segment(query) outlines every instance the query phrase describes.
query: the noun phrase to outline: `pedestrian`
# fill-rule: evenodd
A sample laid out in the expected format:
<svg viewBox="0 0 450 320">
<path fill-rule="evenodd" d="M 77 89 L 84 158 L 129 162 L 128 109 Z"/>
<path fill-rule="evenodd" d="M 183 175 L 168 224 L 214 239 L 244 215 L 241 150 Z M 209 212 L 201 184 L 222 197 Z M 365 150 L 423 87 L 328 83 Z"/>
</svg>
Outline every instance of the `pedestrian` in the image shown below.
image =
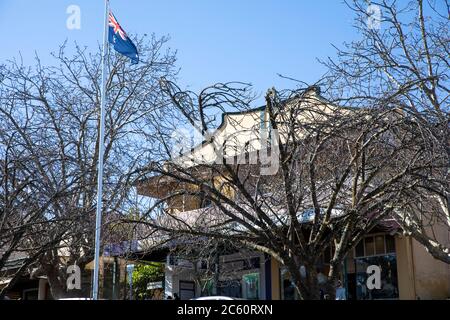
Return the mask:
<svg viewBox="0 0 450 320">
<path fill-rule="evenodd" d="M 346 300 L 346 294 L 345 289 L 342 285 L 342 282 L 339 280 L 338 279 L 336 290 L 336 300 Z"/>
</svg>

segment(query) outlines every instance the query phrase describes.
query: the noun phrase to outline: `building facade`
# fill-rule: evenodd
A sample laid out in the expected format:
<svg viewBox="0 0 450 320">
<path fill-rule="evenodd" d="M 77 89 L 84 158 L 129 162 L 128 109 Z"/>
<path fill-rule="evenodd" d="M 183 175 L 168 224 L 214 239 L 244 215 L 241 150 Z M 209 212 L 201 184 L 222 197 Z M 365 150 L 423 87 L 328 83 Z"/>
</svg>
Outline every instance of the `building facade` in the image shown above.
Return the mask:
<svg viewBox="0 0 450 320">
<path fill-rule="evenodd" d="M 375 228 L 360 241 L 347 256 L 343 268 L 342 280 L 348 299 L 362 300 L 371 299 L 443 299 L 450 298 L 450 266 L 433 258 L 418 242 L 403 233 L 401 229 L 393 221 L 385 221 Z M 218 274 L 214 280 L 214 284 L 201 282 L 201 261 L 193 262 L 179 261 L 172 254 L 167 256 L 166 263 L 165 296 L 177 295 L 184 299 L 210 295 L 224 295 L 247 299 L 257 299 L 290 300 L 298 298 L 287 270 L 274 259 L 258 252 L 238 252 L 221 256 L 218 263 Z M 238 145 L 253 143 L 251 129 L 264 124 L 268 119 L 263 107 L 252 110 L 240 113 L 224 114 L 221 124 L 214 134 L 214 140 L 220 144 L 232 135 Z M 209 205 L 194 197 L 184 196 L 167 202 L 167 210 L 184 217 L 195 216 L 197 210 Z M 214 162 L 216 155 L 211 144 L 204 143 L 193 149 L 188 155 L 183 155 L 175 161 L 181 164 L 191 163 L 193 159 L 201 159 Z M 138 193 L 143 196 L 161 199 L 171 188 L 180 187 L 164 183 L 156 184 L 146 181 L 137 185 Z M 380 289 L 368 289 L 367 282 L 374 271 L 379 273 Z M 326 277 L 330 255 L 325 254 L 322 263 L 317 266 L 319 277 Z M 447 228 L 442 228 L 437 235 L 444 243 L 450 243 L 450 235 Z M 369 266 L 378 266 L 377 270 L 371 270 Z M 254 149 L 259 149 L 261 145 L 253 145 Z M 311 95 L 318 95 L 317 91 L 312 91 Z M 316 99 L 323 99 L 319 95 Z"/>
</svg>

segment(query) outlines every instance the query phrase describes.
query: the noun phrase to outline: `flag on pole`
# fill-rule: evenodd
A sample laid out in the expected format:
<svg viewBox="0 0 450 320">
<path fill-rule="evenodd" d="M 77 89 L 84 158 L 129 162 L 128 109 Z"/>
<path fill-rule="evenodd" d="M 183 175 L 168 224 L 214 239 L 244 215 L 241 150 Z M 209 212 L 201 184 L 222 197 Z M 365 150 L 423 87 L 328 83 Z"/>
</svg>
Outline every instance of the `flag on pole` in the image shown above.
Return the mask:
<svg viewBox="0 0 450 320">
<path fill-rule="evenodd" d="M 111 43 L 116 51 L 130 58 L 132 64 L 137 64 L 139 61 L 139 57 L 137 49 L 134 44 L 120 25 L 115 17 L 111 11 L 109 11 L 109 19 L 108 23 L 109 29 L 109 33 L 108 37 L 109 43 Z"/>
</svg>

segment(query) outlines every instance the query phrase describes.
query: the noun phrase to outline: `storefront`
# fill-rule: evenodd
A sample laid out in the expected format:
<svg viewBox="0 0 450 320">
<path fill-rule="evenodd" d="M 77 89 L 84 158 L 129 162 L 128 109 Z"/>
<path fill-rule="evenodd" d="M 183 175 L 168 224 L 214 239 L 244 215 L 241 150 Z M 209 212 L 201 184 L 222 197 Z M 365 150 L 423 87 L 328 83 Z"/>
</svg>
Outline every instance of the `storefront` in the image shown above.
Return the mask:
<svg viewBox="0 0 450 320">
<path fill-rule="evenodd" d="M 342 277 L 348 300 L 399 299 L 399 288 L 397 270 L 397 256 L 395 246 L 395 240 L 394 236 L 384 233 L 378 233 L 365 236 L 350 253 L 344 263 L 343 268 L 344 273 Z M 281 300 L 299 300 L 298 293 L 292 281 L 289 273 L 285 267 L 279 267 L 279 296 Z M 380 271 L 380 288 L 369 289 L 367 285 L 367 280 L 372 274 L 370 267 L 374 267 Z M 319 287 L 326 282 L 326 276 L 328 268 L 326 261 L 329 261 L 330 257 L 325 257 L 324 262 L 317 266 Z M 306 272 L 300 268 L 300 274 Z"/>
<path fill-rule="evenodd" d="M 262 260 L 262 256 L 257 256 L 255 257 L 241 258 L 225 257 L 221 265 L 222 270 L 217 285 L 217 295 L 253 300 L 264 299 L 264 295 L 261 289 L 261 285 L 263 281 L 264 271 L 264 264 Z M 213 295 L 213 284 L 211 279 L 209 285 L 205 286 L 209 290 L 201 292 L 203 296 Z"/>
<path fill-rule="evenodd" d="M 203 279 L 201 262 L 196 269 L 186 263 L 182 265 L 178 262 L 177 265 L 170 264 L 166 265 L 165 277 L 166 279 L 166 296 L 172 295 L 176 293 L 183 299 L 205 296 L 217 295 L 254 300 L 261 300 L 267 298 L 266 287 L 266 261 L 264 255 L 257 253 L 247 253 L 243 255 L 239 253 L 220 257 L 219 270 L 219 275 L 216 280 L 212 275 Z"/>
<path fill-rule="evenodd" d="M 386 299 L 439 299 L 448 298 L 450 285 L 450 269 L 447 265 L 436 260 L 418 243 L 411 239 L 395 232 L 395 230 L 387 231 L 378 229 L 365 237 L 354 249 L 349 252 L 343 264 L 343 273 L 341 279 L 348 299 L 353 300 Z M 167 259 L 165 274 L 165 297 L 172 296 L 176 293 L 184 298 L 217 295 L 222 295 L 247 299 L 298 300 L 299 296 L 288 272 L 277 260 L 257 253 L 245 251 L 245 255 L 241 253 L 220 256 L 219 278 L 215 279 L 212 275 L 205 277 L 198 277 L 203 268 L 200 263 L 196 267 Z M 317 266 L 319 284 L 326 284 L 329 265 L 327 261 L 332 257 L 331 249 Z M 367 282 L 374 273 L 370 271 L 376 268 L 379 272 L 379 288 L 368 289 Z M 214 269 L 209 266 L 209 272 Z M 301 274 L 305 272 L 300 269 Z"/>
<path fill-rule="evenodd" d="M 364 237 L 355 248 L 353 254 L 353 259 L 347 259 L 347 271 L 346 280 L 348 295 L 349 299 L 363 300 L 386 299 L 399 299 L 399 291 L 397 269 L 397 256 L 395 248 L 395 237 L 388 234 L 375 234 Z M 380 289 L 371 288 L 367 284 L 367 280 L 372 274 L 370 266 L 375 266 L 380 272 Z"/>
</svg>

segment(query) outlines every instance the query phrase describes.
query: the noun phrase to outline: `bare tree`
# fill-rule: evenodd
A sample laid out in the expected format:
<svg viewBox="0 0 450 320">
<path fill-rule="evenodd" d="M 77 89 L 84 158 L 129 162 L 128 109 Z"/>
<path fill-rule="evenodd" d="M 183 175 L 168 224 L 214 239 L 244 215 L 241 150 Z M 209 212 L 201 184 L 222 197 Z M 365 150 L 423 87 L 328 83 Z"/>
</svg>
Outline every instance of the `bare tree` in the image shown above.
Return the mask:
<svg viewBox="0 0 450 320">
<path fill-rule="evenodd" d="M 19 258 L 23 260 L 21 264 L 11 271 L 0 272 L 0 276 L 10 278 L 8 283 L 0 292 L 0 298 L 13 286 L 25 270 L 36 261 L 36 257 L 57 244 L 46 237 L 41 237 L 41 243 L 33 243 L 32 239 L 37 235 L 42 234 L 57 225 L 58 221 L 45 218 L 45 212 L 53 201 L 64 195 L 64 190 L 59 190 L 51 194 L 41 192 L 41 181 L 36 173 L 33 158 L 40 157 L 29 153 L 23 148 L 24 142 L 20 134 L 13 129 L 5 119 L 1 118 L 0 141 L 0 152 L 1 156 L 0 165 L 1 170 L 0 203 L 0 270 L 4 269 L 10 259 Z M 38 160 L 44 169 L 48 163 L 43 157 Z M 64 231 L 58 236 L 63 237 Z"/>
<path fill-rule="evenodd" d="M 253 97 L 247 86 L 242 84 L 218 84 L 204 90 L 198 95 L 180 90 L 175 84 L 165 81 L 161 84 L 178 114 L 165 123 L 159 122 L 167 131 L 174 130 L 185 121 L 202 133 L 206 140 L 198 147 L 178 155 L 171 150 L 177 143 L 170 134 L 160 135 L 163 154 L 157 157 L 166 160 L 152 163 L 141 171 L 143 175 L 137 184 L 141 194 L 151 195 L 156 199 L 138 222 L 166 232 L 170 238 L 187 235 L 227 240 L 266 254 L 277 260 L 288 269 L 301 299 L 319 299 L 319 284 L 316 269 L 326 250 L 333 250 L 327 271 L 328 278 L 325 289 L 334 297 L 334 283 L 341 275 L 342 263 L 348 252 L 375 226 L 392 216 L 407 193 L 413 196 L 417 182 L 423 182 L 428 171 L 440 166 L 435 157 L 428 157 L 425 137 L 416 135 L 412 129 L 416 125 L 398 109 L 390 106 L 374 105 L 369 108 L 343 108 L 325 100 L 315 86 L 301 90 L 278 92 L 272 88 L 266 96 L 266 106 L 251 110 L 249 102 Z M 228 128 L 211 133 L 217 122 L 215 116 L 225 111 L 230 112 L 226 120 Z M 277 170 L 267 173 L 267 157 L 280 166 Z M 212 157 L 201 153 L 209 147 L 214 151 Z M 248 117 L 233 117 L 233 110 Z M 180 202 L 197 203 L 189 208 Z M 213 206 L 201 205 L 205 200 Z M 269 137 L 267 144 L 262 141 Z"/>
<path fill-rule="evenodd" d="M 12 143 L 16 154 L 30 155 L 26 164 L 20 156 L 12 160 L 34 171 L 32 175 L 26 176 L 22 182 L 39 182 L 33 195 L 41 212 L 40 219 L 58 222 L 47 226 L 25 240 L 32 244 L 28 249 L 29 256 L 35 256 L 35 248 L 42 243 L 54 243 L 51 247 L 36 256 L 33 275 L 46 275 L 49 281 L 52 295 L 57 298 L 81 292 L 66 292 L 66 267 L 75 263 L 82 268 L 93 259 L 98 147 L 98 116 L 100 101 L 100 50 L 93 54 L 77 45 L 73 55 L 66 54 L 67 47 L 65 43 L 54 56 L 56 64 L 43 67 L 37 57 L 35 67 L 28 67 L 14 60 L 4 67 L 1 89 L 4 94 L 1 107 L 1 119 L 8 123 L 8 128 L 22 139 L 20 143 Z M 170 78 L 177 74 L 174 68 L 175 56 L 171 51 L 165 49 L 166 38 L 153 38 L 137 40 L 142 59 L 140 64 L 133 66 L 122 56 L 110 52 L 108 59 L 107 101 L 106 114 L 103 230 L 102 239 L 103 243 L 122 241 L 123 236 L 110 225 L 122 215 L 127 215 L 132 206 L 133 194 L 130 190 L 130 173 L 142 164 L 142 158 L 148 159 L 142 146 L 144 137 L 151 134 L 145 124 L 147 116 L 162 106 L 160 99 L 159 79 L 163 76 Z M 22 213 L 16 210 L 11 215 L 15 217 Z M 63 196 L 54 197 L 62 192 Z"/>
<path fill-rule="evenodd" d="M 137 185 L 140 192 L 157 199 L 150 203 L 150 209 L 136 222 L 167 232 L 169 238 L 187 235 L 228 240 L 269 255 L 287 267 L 302 299 L 317 299 L 319 294 L 316 267 L 326 250 L 333 250 L 329 263 L 327 289 L 333 297 L 333 282 L 340 276 L 342 261 L 363 235 L 385 220 L 395 218 L 404 230 L 426 246 L 435 257 L 448 262 L 448 248 L 434 236 L 433 228 L 443 225 L 448 231 L 448 141 L 448 16 L 447 7 L 427 1 L 427 17 L 423 1 L 412 1 L 402 9 L 390 1 L 370 2 L 382 9 L 381 30 L 368 23 L 370 15 L 366 1 L 355 1 L 348 5 L 356 12 L 356 26 L 363 38 L 338 51 L 338 59 L 325 61 L 330 72 L 318 82 L 325 90 L 326 100 L 319 94 L 316 87 L 284 92 L 268 91 L 264 108 L 255 109 L 249 108 L 253 97 L 247 85 L 240 83 L 216 84 L 197 93 L 182 90 L 171 81 L 163 81 L 162 86 L 173 106 L 165 111 L 168 118 L 159 120 L 155 129 L 160 134 L 158 159 L 142 170 L 142 176 Z M 177 136 L 171 133 L 187 124 L 205 138 L 198 148 L 179 150 Z M 273 176 L 264 174 L 264 150 L 279 163 L 279 170 Z M 217 116 L 227 111 L 230 116 L 222 119 L 232 131 L 213 130 L 219 123 Z M 265 147 L 252 142 L 263 134 L 275 137 Z M 250 115 L 254 127 L 246 127 L 248 118 L 233 117 L 233 112 Z M 207 208 L 201 204 L 206 200 L 214 205 Z M 213 157 L 201 153 L 209 148 Z M 186 199 L 197 204 L 185 206 Z"/>
<path fill-rule="evenodd" d="M 396 210 L 395 215 L 404 230 L 427 248 L 434 257 L 450 264 L 450 244 L 446 235 L 450 230 L 449 200 L 450 202 L 449 185 L 450 138 L 449 133 L 450 62 L 449 29 L 450 14 L 448 1 L 428 1 L 418 0 L 403 2 L 384 0 L 370 2 L 371 7 L 379 10 L 377 17 L 373 16 L 374 10 L 369 10 L 367 1 L 354 0 L 346 3 L 356 14 L 355 27 L 361 35 L 361 40 L 350 43 L 338 50 L 338 58 L 324 61 L 325 65 L 329 68 L 328 81 L 329 92 L 339 104 L 366 107 L 376 105 L 401 109 L 405 116 L 409 117 L 414 125 L 410 126 L 411 134 L 422 135 L 420 143 L 427 149 L 427 156 L 437 160 L 434 169 L 424 173 L 422 182 L 416 185 L 416 200 L 404 204 L 404 208 Z"/>
</svg>

